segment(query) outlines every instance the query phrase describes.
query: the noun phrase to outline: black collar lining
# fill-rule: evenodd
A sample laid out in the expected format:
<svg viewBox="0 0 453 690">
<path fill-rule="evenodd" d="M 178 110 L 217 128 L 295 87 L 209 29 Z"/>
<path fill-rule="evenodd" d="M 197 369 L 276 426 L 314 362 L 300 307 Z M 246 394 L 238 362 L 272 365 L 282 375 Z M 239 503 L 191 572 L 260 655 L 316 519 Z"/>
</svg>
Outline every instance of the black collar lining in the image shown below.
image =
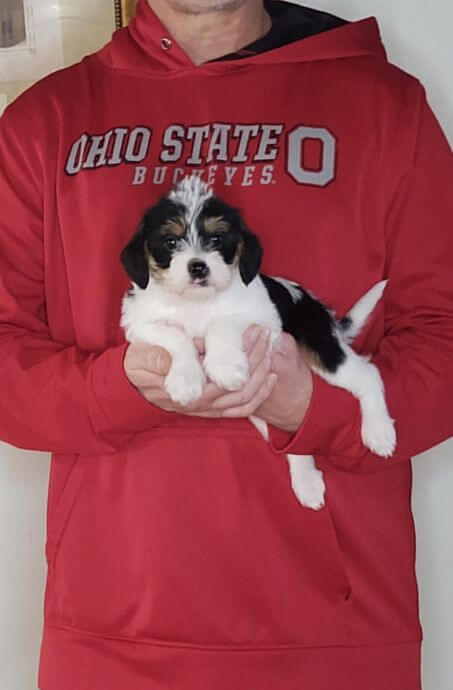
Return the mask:
<svg viewBox="0 0 453 690">
<path fill-rule="evenodd" d="M 265 7 L 272 20 L 272 28 L 265 36 L 235 52 L 215 59 L 210 62 L 234 60 L 248 57 L 281 47 L 288 44 L 344 25 L 348 22 L 334 15 L 280 0 L 265 0 Z"/>
</svg>

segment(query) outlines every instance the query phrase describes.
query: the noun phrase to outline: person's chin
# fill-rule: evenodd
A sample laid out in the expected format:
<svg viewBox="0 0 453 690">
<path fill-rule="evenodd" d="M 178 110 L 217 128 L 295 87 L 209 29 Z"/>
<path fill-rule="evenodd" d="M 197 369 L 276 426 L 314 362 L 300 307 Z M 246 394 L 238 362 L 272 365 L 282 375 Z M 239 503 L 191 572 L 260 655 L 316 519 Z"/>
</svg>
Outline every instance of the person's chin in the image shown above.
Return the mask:
<svg viewBox="0 0 453 690">
<path fill-rule="evenodd" d="M 167 0 L 169 5 L 180 12 L 187 14 L 203 14 L 216 12 L 229 11 L 237 9 L 243 5 L 246 0 Z M 152 8 L 152 0 L 148 0 L 150 4 Z"/>
</svg>

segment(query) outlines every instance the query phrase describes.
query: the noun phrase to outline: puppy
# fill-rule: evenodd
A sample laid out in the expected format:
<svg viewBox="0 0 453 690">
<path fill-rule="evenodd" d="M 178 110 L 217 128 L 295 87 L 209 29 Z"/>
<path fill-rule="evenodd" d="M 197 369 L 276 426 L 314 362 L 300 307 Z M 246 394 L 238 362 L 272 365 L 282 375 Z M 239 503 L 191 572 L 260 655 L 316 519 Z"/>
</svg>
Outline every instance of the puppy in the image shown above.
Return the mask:
<svg viewBox="0 0 453 690">
<path fill-rule="evenodd" d="M 396 439 L 393 421 L 387 410 L 382 381 L 377 368 L 364 357 L 356 353 L 349 345 L 361 329 L 380 298 L 386 281 L 379 282 L 361 298 L 343 319 L 339 319 L 307 290 L 292 281 L 258 274 L 263 253 L 257 236 L 248 229 L 239 211 L 224 202 L 197 176 L 185 177 L 167 196 L 146 212 L 139 228 L 121 254 L 122 263 L 133 284 L 123 299 L 121 323 L 128 341 L 161 346 L 171 354 L 172 363 L 164 386 L 172 400 L 184 406 L 201 398 L 207 378 L 229 391 L 240 389 L 248 379 L 248 359 L 242 348 L 242 336 L 249 325 L 256 324 L 270 329 L 272 342 L 277 340 L 283 330 L 293 335 L 311 368 L 329 383 L 347 390 L 359 400 L 362 414 L 361 438 L 367 447 L 380 456 L 387 457 L 393 453 Z M 325 488 L 322 473 L 315 468 L 313 456 L 288 455 L 291 485 L 301 505 L 318 510 L 324 505 Z M 197 336 L 205 339 L 205 359 L 201 365 L 193 340 Z M 256 417 L 250 417 L 264 437 L 268 440 L 267 424 Z"/>
</svg>

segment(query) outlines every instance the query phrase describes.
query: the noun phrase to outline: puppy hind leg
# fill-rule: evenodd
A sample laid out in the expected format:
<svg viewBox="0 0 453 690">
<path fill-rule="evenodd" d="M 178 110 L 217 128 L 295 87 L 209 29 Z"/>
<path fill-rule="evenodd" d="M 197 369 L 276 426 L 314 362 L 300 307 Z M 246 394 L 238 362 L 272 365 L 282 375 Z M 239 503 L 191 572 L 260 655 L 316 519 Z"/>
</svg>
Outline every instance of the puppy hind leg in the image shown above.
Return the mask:
<svg viewBox="0 0 453 690">
<path fill-rule="evenodd" d="M 378 369 L 366 357 L 359 355 L 348 345 L 342 341 L 341 346 L 346 357 L 343 363 L 339 365 L 335 372 L 330 372 L 320 369 L 316 369 L 317 373 L 329 383 L 347 390 L 359 400 L 362 415 L 361 434 L 364 445 L 381 457 L 389 457 L 394 451 L 396 443 L 396 435 L 393 421 L 390 417 L 385 399 L 383 382 Z"/>
<path fill-rule="evenodd" d="M 390 457 L 394 452 L 396 444 L 396 434 L 394 424 L 394 420 L 390 418 L 383 391 L 379 394 L 365 394 L 360 398 L 360 402 L 362 414 L 362 423 L 361 432 L 362 440 L 365 446 L 378 455 L 385 458 Z"/>
<path fill-rule="evenodd" d="M 301 504 L 306 507 L 317 510 L 323 507 L 324 503 L 325 486 L 322 472 L 316 469 L 313 456 L 289 455 L 286 456 L 289 464 L 290 481 L 293 491 Z M 258 430 L 267 442 L 269 439 L 268 426 L 265 421 L 255 416 L 250 416 L 250 420 Z"/>
<path fill-rule="evenodd" d="M 267 424 L 264 420 L 255 416 L 252 416 L 248 418 L 251 422 L 257 429 L 261 434 L 263 436 L 264 440 L 269 441 L 268 425 Z"/>
<path fill-rule="evenodd" d="M 287 458 L 289 465 L 290 478 L 293 491 L 301 504 L 306 507 L 316 510 L 321 509 L 324 505 L 325 486 L 323 478 L 323 473 L 315 467 L 314 457 L 309 455 L 296 455 L 288 454 Z"/>
</svg>

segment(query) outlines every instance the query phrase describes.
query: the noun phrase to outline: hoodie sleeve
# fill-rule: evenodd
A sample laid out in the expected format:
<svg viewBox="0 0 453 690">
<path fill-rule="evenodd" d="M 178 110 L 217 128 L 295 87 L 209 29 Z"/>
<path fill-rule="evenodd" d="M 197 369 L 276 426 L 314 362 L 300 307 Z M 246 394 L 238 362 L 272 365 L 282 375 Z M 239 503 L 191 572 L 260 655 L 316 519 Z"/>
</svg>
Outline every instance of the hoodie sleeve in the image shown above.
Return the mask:
<svg viewBox="0 0 453 690">
<path fill-rule="evenodd" d="M 402 176 L 387 214 L 386 239 L 386 276 L 389 281 L 384 294 L 386 318 L 385 333 L 372 360 L 379 369 L 384 382 L 388 407 L 392 418 L 396 420 L 397 448 L 392 458 L 386 460 L 372 453 L 362 444 L 360 434 L 361 418 L 359 404 L 347 391 L 330 386 L 317 376 L 310 408 L 301 429 L 292 437 L 276 429 L 271 430 L 272 445 L 277 452 L 321 455 L 339 466 L 356 470 L 372 470 L 405 460 L 445 440 L 453 434 L 453 415 L 451 409 L 453 393 L 453 156 L 447 141 L 427 102 L 424 90 L 418 86 L 418 124 L 410 169 Z"/>
<path fill-rule="evenodd" d="M 127 443 L 135 433 L 146 430 L 168 418 L 169 414 L 148 403 L 128 381 L 123 368 L 123 360 L 127 344 L 110 348 L 101 353 L 84 352 L 74 346 L 68 347 L 52 340 L 46 316 L 43 233 L 43 207 L 36 165 L 29 164 L 34 155 L 24 156 L 14 134 L 16 128 L 9 123 L 7 110 L 0 121 L 0 387 L 0 439 L 22 448 L 67 453 L 97 454 L 113 452 Z"/>
</svg>

